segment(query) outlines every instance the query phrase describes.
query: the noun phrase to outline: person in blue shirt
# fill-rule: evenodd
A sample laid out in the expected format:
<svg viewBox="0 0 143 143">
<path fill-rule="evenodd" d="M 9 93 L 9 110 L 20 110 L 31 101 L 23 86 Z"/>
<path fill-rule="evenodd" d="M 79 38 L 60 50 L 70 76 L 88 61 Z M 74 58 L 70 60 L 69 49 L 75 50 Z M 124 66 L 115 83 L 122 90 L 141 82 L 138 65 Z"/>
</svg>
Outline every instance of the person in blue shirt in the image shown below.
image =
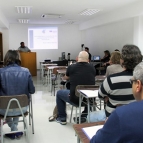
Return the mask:
<svg viewBox="0 0 143 143">
<path fill-rule="evenodd" d="M 19 53 L 15 50 L 8 50 L 8 51 L 5 56 L 4 61 L 4 67 L 2 68 L 0 68 L 0 96 L 10 96 L 17 95 L 26 94 L 30 102 L 30 94 L 36 93 L 35 92 L 35 88 L 33 82 L 32 77 L 28 69 L 20 66 L 21 61 L 20 60 Z M 18 123 L 19 117 L 14 117 L 16 118 L 7 118 L 6 121 L 11 129 L 11 131 L 17 131 L 18 129 Z M 18 132 L 16 133 L 6 134 L 6 138 L 7 137 L 11 139 L 20 138 L 23 134 L 22 132 Z M 21 114 L 20 109 L 16 108 L 16 109 L 9 110 L 7 115 L 10 116 L 16 116 Z M 5 115 L 6 110 L 4 109 L 0 109 L 0 115 Z M 22 107 L 23 114 L 24 113 L 27 111 L 28 107 L 28 106 L 25 107 Z"/>
<path fill-rule="evenodd" d="M 130 80 L 130 82 L 132 86 L 132 91 L 136 101 L 127 105 L 122 105 L 124 106 L 119 107 L 115 110 L 112 113 L 107 120 L 105 124 L 102 129 L 98 130 L 97 132 L 90 141 L 90 143 L 142 143 L 143 141 L 143 62 L 140 62 L 135 68 L 133 72 L 133 76 Z"/>
</svg>

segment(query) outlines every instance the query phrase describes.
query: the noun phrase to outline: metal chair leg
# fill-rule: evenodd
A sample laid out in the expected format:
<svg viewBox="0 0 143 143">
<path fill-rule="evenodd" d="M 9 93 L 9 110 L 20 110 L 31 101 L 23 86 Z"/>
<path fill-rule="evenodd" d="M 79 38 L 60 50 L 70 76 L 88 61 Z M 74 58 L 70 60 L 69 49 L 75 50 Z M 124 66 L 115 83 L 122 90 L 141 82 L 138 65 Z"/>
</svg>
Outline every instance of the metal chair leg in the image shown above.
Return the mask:
<svg viewBox="0 0 143 143">
<path fill-rule="evenodd" d="M 76 108 L 76 121 L 75 119 L 77 125 L 77 106 Z"/>
<path fill-rule="evenodd" d="M 71 123 L 73 110 L 73 105 L 72 105 L 70 118 L 70 123 Z"/>
<path fill-rule="evenodd" d="M 32 100 L 32 96 L 31 94 L 31 99 L 29 107 L 29 125 L 31 125 L 31 119 L 32 121 L 32 132 L 34 135 L 34 125 L 33 112 L 33 105 Z"/>
<path fill-rule="evenodd" d="M 30 116 L 32 115 L 30 115 L 31 114 L 31 103 L 30 103 L 30 105 L 29 105 L 29 125 L 31 125 L 31 119 L 30 118 L 31 118 Z M 31 102 L 31 101 L 30 101 Z"/>
</svg>

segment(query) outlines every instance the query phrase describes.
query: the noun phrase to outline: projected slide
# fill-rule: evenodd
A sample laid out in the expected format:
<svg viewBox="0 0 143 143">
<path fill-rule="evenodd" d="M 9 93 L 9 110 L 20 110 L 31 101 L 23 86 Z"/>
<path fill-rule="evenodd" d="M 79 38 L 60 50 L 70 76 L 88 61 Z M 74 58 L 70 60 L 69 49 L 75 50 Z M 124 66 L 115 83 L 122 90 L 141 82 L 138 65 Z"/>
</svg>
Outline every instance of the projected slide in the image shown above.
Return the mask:
<svg viewBox="0 0 143 143">
<path fill-rule="evenodd" d="M 38 28 L 29 28 L 28 31 L 28 45 L 30 49 L 58 49 L 58 28 L 56 27 L 43 27 Z"/>
</svg>

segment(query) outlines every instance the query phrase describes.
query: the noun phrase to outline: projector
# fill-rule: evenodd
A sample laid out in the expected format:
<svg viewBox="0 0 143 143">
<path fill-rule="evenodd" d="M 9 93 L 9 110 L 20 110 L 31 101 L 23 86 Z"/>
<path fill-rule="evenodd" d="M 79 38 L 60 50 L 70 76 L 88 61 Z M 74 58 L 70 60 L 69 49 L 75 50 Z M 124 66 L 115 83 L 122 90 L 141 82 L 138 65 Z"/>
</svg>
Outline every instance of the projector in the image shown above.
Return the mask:
<svg viewBox="0 0 143 143">
<path fill-rule="evenodd" d="M 42 14 L 41 18 L 61 18 L 63 16 L 60 14 Z"/>
</svg>

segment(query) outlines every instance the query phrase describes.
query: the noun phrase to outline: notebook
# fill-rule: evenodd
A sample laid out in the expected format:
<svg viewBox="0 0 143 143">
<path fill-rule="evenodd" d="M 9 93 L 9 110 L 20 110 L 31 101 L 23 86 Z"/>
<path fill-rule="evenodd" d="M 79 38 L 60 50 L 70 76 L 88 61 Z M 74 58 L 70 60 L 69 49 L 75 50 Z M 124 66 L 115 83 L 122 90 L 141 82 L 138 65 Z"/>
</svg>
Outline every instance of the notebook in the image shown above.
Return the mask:
<svg viewBox="0 0 143 143">
<path fill-rule="evenodd" d="M 99 125 L 95 126 L 89 127 L 82 128 L 82 129 L 86 136 L 90 139 L 94 136 L 99 129 L 103 128 L 103 125 Z"/>
<path fill-rule="evenodd" d="M 80 92 L 88 97 L 98 97 L 98 90 L 80 90 Z"/>
</svg>

